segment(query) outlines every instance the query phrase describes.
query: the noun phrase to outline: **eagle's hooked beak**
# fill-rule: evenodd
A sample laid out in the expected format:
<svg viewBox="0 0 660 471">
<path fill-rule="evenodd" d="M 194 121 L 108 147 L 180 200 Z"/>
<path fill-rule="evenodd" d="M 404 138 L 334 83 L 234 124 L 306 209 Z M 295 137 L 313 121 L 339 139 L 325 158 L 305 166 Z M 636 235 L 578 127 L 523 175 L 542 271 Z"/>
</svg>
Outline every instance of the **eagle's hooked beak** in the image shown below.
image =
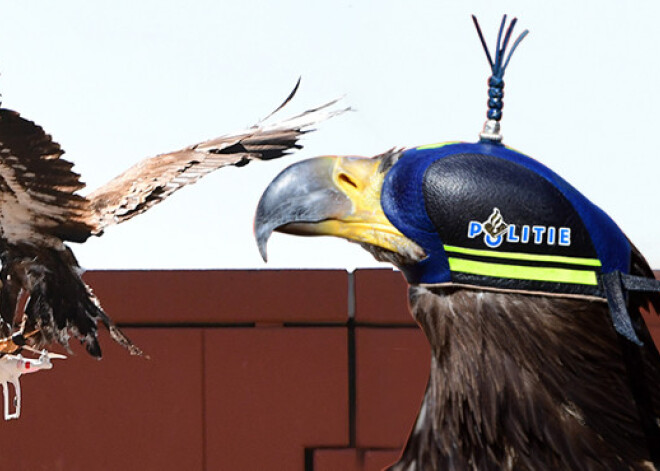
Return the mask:
<svg viewBox="0 0 660 471">
<path fill-rule="evenodd" d="M 266 244 L 273 231 L 302 235 L 326 235 L 339 237 L 360 243 L 376 246 L 397 253 L 404 247 L 414 243 L 403 236 L 390 222 L 385 215 L 380 202 L 381 190 L 385 174 L 380 168 L 380 159 L 357 157 L 320 157 L 292 164 L 272 181 L 260 199 L 255 217 L 254 230 L 261 255 L 266 261 Z"/>
</svg>

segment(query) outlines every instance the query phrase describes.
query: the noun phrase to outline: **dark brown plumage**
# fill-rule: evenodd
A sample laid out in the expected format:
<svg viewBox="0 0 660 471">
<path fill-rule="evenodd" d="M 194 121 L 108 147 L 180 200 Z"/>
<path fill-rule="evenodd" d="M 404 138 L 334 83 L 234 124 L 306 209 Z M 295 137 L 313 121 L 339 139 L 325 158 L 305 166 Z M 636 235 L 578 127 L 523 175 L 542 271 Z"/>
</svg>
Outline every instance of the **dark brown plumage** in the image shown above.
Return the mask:
<svg viewBox="0 0 660 471">
<path fill-rule="evenodd" d="M 424 330 L 432 346 L 433 364 L 423 406 L 400 462 L 392 470 L 424 469 L 527 470 L 576 469 L 648 469 L 649 452 L 630 387 L 618 339 L 608 320 L 607 306 L 603 303 L 507 293 L 495 293 L 464 289 L 429 290 L 415 286 L 411 290 L 412 313 Z M 649 384 L 659 384 L 660 371 L 647 352 L 644 356 Z M 654 397 L 656 415 L 660 411 L 660 394 Z"/>
<path fill-rule="evenodd" d="M 330 103 L 278 123 L 256 125 L 241 132 L 220 137 L 173 152 L 143 160 L 106 184 L 86 196 L 76 193 L 85 186 L 72 170 L 73 164 L 61 158 L 64 152 L 42 128 L 11 110 L 0 109 L 0 259 L 2 263 L 0 274 L 0 334 L 5 337 L 17 334 L 14 341 L 22 342 L 29 333 L 29 344 L 41 348 L 54 340 L 68 348 L 69 337 L 74 336 L 82 342 L 91 355 L 101 357 L 101 351 L 97 338 L 97 321 L 105 324 L 113 338 L 134 354 L 143 353 L 113 323 L 103 310 L 98 300 L 81 278 L 82 271 L 66 242 L 84 242 L 90 235 L 100 235 L 108 226 L 125 221 L 147 210 L 184 186 L 191 184 L 210 172 L 228 165 L 242 166 L 253 160 L 266 160 L 280 157 L 301 146 L 297 141 L 314 124 L 344 111 L 329 111 Z M 29 297 L 24 311 L 18 308 L 23 294 Z M 14 350 L 14 343 L 5 338 L 3 344 Z M 282 106 L 292 98 L 294 91 Z"/>
</svg>

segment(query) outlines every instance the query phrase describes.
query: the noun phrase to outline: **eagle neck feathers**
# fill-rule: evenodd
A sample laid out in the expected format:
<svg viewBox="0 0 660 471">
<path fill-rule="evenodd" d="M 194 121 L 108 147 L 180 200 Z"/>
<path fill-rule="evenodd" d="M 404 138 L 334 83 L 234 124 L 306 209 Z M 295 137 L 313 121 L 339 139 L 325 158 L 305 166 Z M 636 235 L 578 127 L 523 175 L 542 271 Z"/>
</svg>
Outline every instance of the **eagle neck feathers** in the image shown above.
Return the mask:
<svg viewBox="0 0 660 471">
<path fill-rule="evenodd" d="M 424 331 L 432 347 L 432 368 L 423 405 L 401 460 L 391 470 L 441 469 L 446 470 L 513 470 L 600 469 L 651 470 L 645 439 L 629 385 L 618 339 L 608 319 L 604 303 L 521 294 L 507 294 L 455 288 L 431 289 L 413 286 L 409 289 L 413 315 Z M 660 379 L 657 367 L 650 371 L 656 381 Z M 656 407 L 660 407 L 660 397 L 656 397 Z"/>
</svg>

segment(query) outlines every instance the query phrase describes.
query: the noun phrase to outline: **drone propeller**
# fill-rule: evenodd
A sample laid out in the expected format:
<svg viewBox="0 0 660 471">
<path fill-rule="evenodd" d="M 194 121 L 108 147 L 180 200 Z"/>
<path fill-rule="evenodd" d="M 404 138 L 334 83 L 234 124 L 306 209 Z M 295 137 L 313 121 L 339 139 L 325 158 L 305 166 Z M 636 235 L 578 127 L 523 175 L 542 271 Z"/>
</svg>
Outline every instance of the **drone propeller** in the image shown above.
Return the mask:
<svg viewBox="0 0 660 471">
<path fill-rule="evenodd" d="M 50 359 L 65 359 L 68 358 L 64 355 L 52 352 L 49 352 L 45 350 L 39 350 L 35 348 L 28 345 L 24 345 L 22 348 L 33 353 L 37 354 L 41 356 L 45 356 Z"/>
</svg>

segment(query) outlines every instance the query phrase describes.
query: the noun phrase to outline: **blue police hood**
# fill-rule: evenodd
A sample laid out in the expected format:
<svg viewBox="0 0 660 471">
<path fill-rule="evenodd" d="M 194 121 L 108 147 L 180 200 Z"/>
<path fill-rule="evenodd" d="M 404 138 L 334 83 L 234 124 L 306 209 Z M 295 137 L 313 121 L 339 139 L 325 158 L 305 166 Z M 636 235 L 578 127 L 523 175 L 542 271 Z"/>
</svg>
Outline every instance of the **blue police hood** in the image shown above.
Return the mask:
<svg viewBox="0 0 660 471">
<path fill-rule="evenodd" d="M 406 150 L 387 174 L 382 188 L 381 201 L 385 214 L 393 225 L 425 250 L 427 258 L 412 266 L 402 268 L 409 283 L 418 284 L 456 283 L 507 289 L 605 297 L 601 275 L 614 272 L 629 273 L 631 247 L 627 238 L 609 216 L 558 175 L 532 158 L 498 144 L 481 142 L 431 145 Z"/>
</svg>

